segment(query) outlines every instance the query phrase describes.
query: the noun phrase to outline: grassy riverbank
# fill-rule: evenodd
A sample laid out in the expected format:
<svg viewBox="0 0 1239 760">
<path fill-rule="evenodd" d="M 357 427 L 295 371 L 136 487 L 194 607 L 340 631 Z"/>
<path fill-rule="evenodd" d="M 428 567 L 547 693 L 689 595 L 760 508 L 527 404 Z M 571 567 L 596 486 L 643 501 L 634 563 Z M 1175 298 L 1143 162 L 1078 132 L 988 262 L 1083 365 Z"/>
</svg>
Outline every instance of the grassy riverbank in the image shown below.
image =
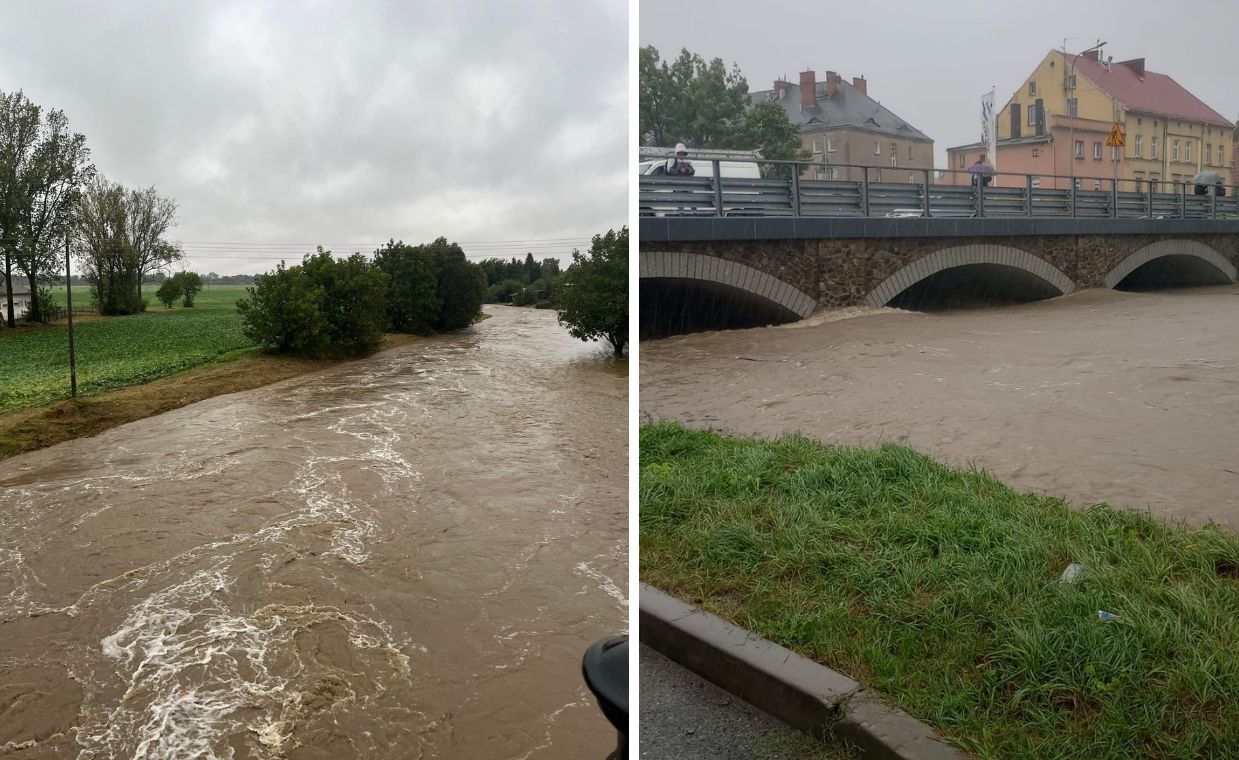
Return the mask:
<svg viewBox="0 0 1239 760">
<path fill-rule="evenodd" d="M 828 447 L 800 437 L 740 440 L 662 422 L 643 427 L 640 438 L 641 579 L 858 679 L 983 758 L 1239 757 L 1239 540 L 1212 527 L 1191 531 L 1163 524 L 1139 513 L 1100 507 L 1079 512 L 1054 499 L 1014 492 L 983 473 L 953 471 L 906 448 L 853 449 Z M 1075 583 L 1061 582 L 1062 570 L 1072 562 L 1085 566 Z M 1098 610 L 1118 616 L 1110 622 L 1099 621 Z"/>
<path fill-rule="evenodd" d="M 111 428 L 168 411 L 215 396 L 252 389 L 338 364 L 345 360 L 311 359 L 250 353 L 229 361 L 212 363 L 138 385 L 83 398 L 0 414 L 0 459 L 38 449 L 76 438 L 92 436 Z M 415 341 L 420 337 L 406 334 L 386 334 L 380 350 L 396 347 Z"/>
<path fill-rule="evenodd" d="M 102 391 L 143 383 L 199 366 L 252 354 L 254 345 L 243 336 L 235 302 L 245 293 L 242 286 L 216 286 L 200 294 L 194 308 L 154 306 L 144 313 L 121 317 L 87 319 L 74 327 L 79 394 L 89 396 Z M 68 346 L 67 327 L 63 322 L 50 326 L 27 327 L 15 330 L 0 330 L 0 413 L 50 403 L 68 396 Z M 74 287 L 75 304 L 88 303 L 85 287 Z M 63 298 L 63 288 L 56 295 Z"/>
</svg>

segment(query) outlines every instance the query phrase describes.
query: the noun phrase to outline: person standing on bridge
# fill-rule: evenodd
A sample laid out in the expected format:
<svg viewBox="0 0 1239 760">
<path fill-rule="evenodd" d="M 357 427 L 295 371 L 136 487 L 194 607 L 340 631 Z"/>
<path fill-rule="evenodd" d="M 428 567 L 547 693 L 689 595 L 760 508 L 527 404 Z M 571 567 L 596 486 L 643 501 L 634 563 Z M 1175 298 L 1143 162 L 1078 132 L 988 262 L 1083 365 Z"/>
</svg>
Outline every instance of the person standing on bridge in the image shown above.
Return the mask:
<svg viewBox="0 0 1239 760">
<path fill-rule="evenodd" d="M 664 167 L 664 174 L 671 176 L 695 176 L 695 170 L 690 161 L 686 159 L 688 152 L 686 146 L 681 142 L 675 146 L 674 155 L 665 162 Z"/>
<path fill-rule="evenodd" d="M 987 186 L 992 182 L 995 171 L 992 165 L 987 162 L 986 154 L 982 153 L 978 159 L 967 170 L 971 177 L 971 184 L 975 187 Z"/>
</svg>

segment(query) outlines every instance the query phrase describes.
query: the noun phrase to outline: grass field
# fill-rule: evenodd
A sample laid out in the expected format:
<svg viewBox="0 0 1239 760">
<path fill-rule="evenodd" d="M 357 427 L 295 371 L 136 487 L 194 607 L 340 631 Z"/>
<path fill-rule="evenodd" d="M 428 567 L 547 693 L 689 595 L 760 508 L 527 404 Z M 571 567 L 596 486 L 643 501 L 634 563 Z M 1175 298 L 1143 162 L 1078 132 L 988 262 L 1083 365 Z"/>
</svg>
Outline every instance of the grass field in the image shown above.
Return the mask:
<svg viewBox="0 0 1239 760">
<path fill-rule="evenodd" d="M 192 309 L 177 307 L 166 311 L 157 301 L 143 314 L 85 321 L 75 326 L 75 334 L 79 393 L 84 395 L 144 382 L 252 350 L 252 345 L 241 333 L 241 324 L 234 303 L 244 295 L 244 286 L 212 286 L 199 294 Z M 48 403 L 69 395 L 67 327 L 60 325 L 0 332 L 0 412 Z M 86 286 L 74 286 L 74 306 L 91 304 Z M 56 292 L 60 301 L 65 293 L 62 288 Z M 147 295 L 153 300 L 153 287 Z"/>
<path fill-rule="evenodd" d="M 737 439 L 658 422 L 640 432 L 640 561 L 643 580 L 859 680 L 982 758 L 1239 758 L 1239 539 L 1213 527 L 1190 531 L 1161 523 L 1143 514 L 1101 506 L 1079 511 L 1051 498 L 1015 492 L 983 473 L 953 471 L 909 449 L 888 445 L 875 449 L 831 448 L 797 436 L 775 440 Z M 1084 566 L 1074 583 L 1060 579 L 1071 562 Z"/>
</svg>

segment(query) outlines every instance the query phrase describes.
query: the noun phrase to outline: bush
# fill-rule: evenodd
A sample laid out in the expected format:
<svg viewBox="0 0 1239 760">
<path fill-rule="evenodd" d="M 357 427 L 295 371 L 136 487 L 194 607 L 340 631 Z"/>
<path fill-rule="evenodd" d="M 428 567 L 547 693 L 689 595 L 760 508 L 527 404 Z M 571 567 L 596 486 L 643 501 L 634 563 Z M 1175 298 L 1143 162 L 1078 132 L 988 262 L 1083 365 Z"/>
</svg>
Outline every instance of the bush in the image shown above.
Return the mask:
<svg viewBox="0 0 1239 760">
<path fill-rule="evenodd" d="M 487 291 L 486 303 L 508 303 L 512 302 L 515 294 L 525 287 L 519 280 L 513 279 L 507 279 L 489 287 Z"/>
<path fill-rule="evenodd" d="M 156 293 L 157 299 L 163 304 L 166 309 L 170 309 L 173 303 L 182 296 L 182 288 L 176 277 L 166 280 L 161 284 Z"/>
<path fill-rule="evenodd" d="M 457 330 L 472 324 L 479 314 L 487 292 L 486 276 L 481 267 L 468 261 L 459 245 L 447 242 L 446 238 L 440 238 L 424 247 L 434 254 L 438 270 L 437 295 L 442 301 L 442 307 L 435 327 L 441 331 Z"/>
<path fill-rule="evenodd" d="M 35 295 L 41 323 L 46 324 L 62 319 L 66 314 L 65 309 L 58 304 L 50 287 L 41 284 L 37 289 Z"/>
<path fill-rule="evenodd" d="M 177 282 L 183 297 L 182 305 L 188 308 L 192 308 L 196 294 L 202 290 L 203 284 L 201 276 L 194 272 L 180 272 L 173 276 L 172 281 Z"/>
<path fill-rule="evenodd" d="M 559 322 L 568 328 L 571 335 L 582 340 L 606 339 L 616 355 L 622 355 L 628 339 L 628 228 L 624 227 L 620 232 L 612 230 L 605 234 L 594 236 L 589 254 L 573 251 L 573 263 L 556 283 L 553 297 L 558 313 Z"/>
<path fill-rule="evenodd" d="M 431 331 L 437 321 L 442 304 L 437 292 L 437 275 L 434 256 L 422 246 L 415 246 L 389 241 L 386 245 L 375 252 L 374 264 L 389 277 L 386 317 L 387 329 L 396 332 L 424 334 Z"/>
<path fill-rule="evenodd" d="M 242 331 L 245 336 L 268 352 L 315 355 L 328 350 L 327 322 L 319 306 L 324 296 L 323 289 L 310 281 L 301 265 L 287 267 L 282 262 L 274 271 L 257 277 L 253 286 L 247 289 L 248 298 L 237 301 L 237 307 L 242 319 Z"/>
<path fill-rule="evenodd" d="M 377 348 L 381 342 L 386 323 L 389 276 L 358 252 L 345 259 L 337 259 L 319 247 L 316 253 L 305 258 L 302 266 L 311 286 L 322 290 L 321 312 L 327 323 L 328 341 L 333 353 L 349 355 L 364 354 Z"/>
</svg>

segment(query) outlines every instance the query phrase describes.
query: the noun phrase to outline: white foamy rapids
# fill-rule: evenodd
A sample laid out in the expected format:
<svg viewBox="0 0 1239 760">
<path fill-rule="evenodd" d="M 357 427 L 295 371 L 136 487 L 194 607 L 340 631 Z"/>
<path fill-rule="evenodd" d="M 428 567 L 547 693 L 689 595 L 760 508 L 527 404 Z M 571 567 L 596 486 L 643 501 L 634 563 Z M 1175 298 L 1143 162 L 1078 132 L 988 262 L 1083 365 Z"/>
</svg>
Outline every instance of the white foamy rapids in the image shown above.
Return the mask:
<svg viewBox="0 0 1239 760">
<path fill-rule="evenodd" d="M 213 746 L 221 737 L 239 732 L 251 732 L 262 746 L 279 749 L 287 742 L 298 721 L 306 689 L 311 686 L 306 663 L 302 663 L 292 637 L 317 623 L 330 622 L 345 627 L 349 643 L 359 654 L 375 651 L 371 672 L 380 671 L 385 678 L 409 680 L 409 659 L 386 626 L 357 613 L 326 605 L 268 605 L 245 615 L 231 611 L 220 599 L 230 585 L 224 560 L 140 601 L 116 631 L 101 641 L 102 653 L 117 661 L 117 669 L 127 688 L 122 699 L 98 724 L 84 726 L 78 736 L 82 760 L 92 760 L 125 755 L 145 759 L 218 757 Z M 243 721 L 237 714 L 241 708 L 260 711 L 259 717 Z M 355 675 L 339 669 L 333 676 L 346 685 Z M 347 687 L 347 700 L 357 700 L 356 691 Z M 313 664 L 321 671 L 321 660 Z"/>
<path fill-rule="evenodd" d="M 611 578 L 600 572 L 584 561 L 574 566 L 577 573 L 593 581 L 598 589 L 602 591 L 612 598 L 622 607 L 628 607 L 628 601 L 623 591 Z"/>
</svg>

